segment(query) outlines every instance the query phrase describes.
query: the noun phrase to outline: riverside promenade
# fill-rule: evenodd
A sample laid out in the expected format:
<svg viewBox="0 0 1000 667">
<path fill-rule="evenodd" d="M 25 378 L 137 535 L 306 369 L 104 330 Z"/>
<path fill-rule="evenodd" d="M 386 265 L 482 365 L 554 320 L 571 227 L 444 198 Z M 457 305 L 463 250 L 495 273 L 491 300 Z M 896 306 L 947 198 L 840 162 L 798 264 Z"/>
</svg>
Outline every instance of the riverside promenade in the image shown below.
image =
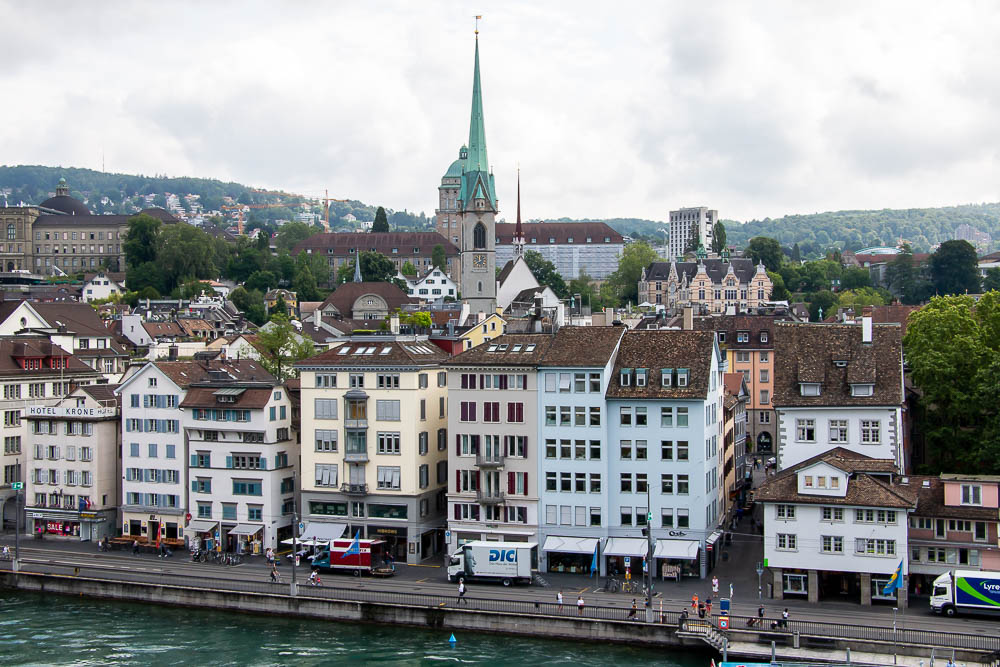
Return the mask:
<svg viewBox="0 0 1000 667">
<path fill-rule="evenodd" d="M 773 652 L 778 659 L 844 661 L 849 648 L 853 664 L 892 664 L 894 648 L 897 664 L 929 664 L 932 652 L 942 664 L 953 648 L 957 659 L 968 665 L 995 665 L 1000 654 L 1000 624 L 990 619 L 947 619 L 912 609 L 898 616 L 894 631 L 891 609 L 825 604 L 793 607 L 787 628 L 770 628 L 786 604 L 768 604 L 766 623 L 750 626 L 747 621 L 756 615 L 757 600 L 735 601 L 729 629 L 720 631 L 718 616 L 700 623 L 695 616 L 684 627 L 679 615 L 690 604 L 686 589 L 679 600 L 668 586 L 658 590 L 647 613 L 640 598 L 638 613 L 631 616 L 632 596 L 605 592 L 596 579 L 542 575 L 546 585 L 505 588 L 486 584 L 470 584 L 467 603 L 459 606 L 455 586 L 447 582 L 441 566 L 397 566 L 397 576 L 387 580 L 324 574 L 322 588 L 307 585 L 308 568 L 298 567 L 298 586 L 294 596 L 290 583 L 292 567 L 287 563 L 280 568 L 282 583 L 270 583 L 266 566 L 258 559 L 234 567 L 194 563 L 183 554 L 161 559 L 151 554 L 135 556 L 126 551 L 98 553 L 92 544 L 34 540 L 23 542 L 19 576 L 12 575 L 10 561 L 0 564 L 0 576 L 5 585 L 23 589 L 131 600 L 350 621 L 409 625 L 453 631 L 479 631 L 680 647 L 743 658 L 769 658 Z M 556 591 L 563 590 L 564 606 L 555 604 Z M 576 607 L 577 595 L 585 599 L 583 614 Z"/>
</svg>

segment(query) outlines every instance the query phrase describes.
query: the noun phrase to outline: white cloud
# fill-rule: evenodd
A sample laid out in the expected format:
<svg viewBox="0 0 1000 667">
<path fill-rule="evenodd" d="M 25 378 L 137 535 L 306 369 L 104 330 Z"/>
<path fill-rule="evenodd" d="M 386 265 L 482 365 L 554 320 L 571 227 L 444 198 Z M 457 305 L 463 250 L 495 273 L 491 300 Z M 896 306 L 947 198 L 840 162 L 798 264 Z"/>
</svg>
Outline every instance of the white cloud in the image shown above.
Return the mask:
<svg viewBox="0 0 1000 667">
<path fill-rule="evenodd" d="M 705 204 L 737 219 L 834 209 L 937 205 L 997 199 L 997 162 L 1000 47 L 995 40 L 1000 9 L 988 3 L 862 3 L 738 2 L 617 5 L 595 2 L 538 3 L 485 1 L 474 9 L 482 13 L 481 53 L 487 136 L 504 216 L 513 214 L 515 168 L 522 166 L 523 210 L 527 217 L 635 216 L 664 219 L 670 207 Z M 467 138 L 471 87 L 473 10 L 465 3 L 188 2 L 151 4 L 119 2 L 60 4 L 0 2 L 8 33 L 0 47 L 0 84 L 6 95 L 0 111 L 0 158 L 6 162 L 98 167 L 103 153 L 109 170 L 214 177 L 314 194 L 324 191 L 395 208 L 432 212 L 439 178 Z"/>
</svg>

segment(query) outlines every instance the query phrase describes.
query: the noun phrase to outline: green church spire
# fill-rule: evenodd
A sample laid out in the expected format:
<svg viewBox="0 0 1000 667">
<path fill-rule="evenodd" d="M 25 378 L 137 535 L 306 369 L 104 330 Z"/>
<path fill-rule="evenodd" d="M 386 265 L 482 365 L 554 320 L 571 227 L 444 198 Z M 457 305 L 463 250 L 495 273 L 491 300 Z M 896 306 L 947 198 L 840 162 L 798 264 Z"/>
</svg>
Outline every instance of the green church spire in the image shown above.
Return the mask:
<svg viewBox="0 0 1000 667">
<path fill-rule="evenodd" d="M 479 60 L 478 33 L 477 32 L 475 47 L 474 74 L 469 137 L 460 197 L 466 209 L 472 209 L 474 199 L 485 199 L 494 211 L 497 207 L 493 176 L 490 174 L 486 143 Z"/>
</svg>

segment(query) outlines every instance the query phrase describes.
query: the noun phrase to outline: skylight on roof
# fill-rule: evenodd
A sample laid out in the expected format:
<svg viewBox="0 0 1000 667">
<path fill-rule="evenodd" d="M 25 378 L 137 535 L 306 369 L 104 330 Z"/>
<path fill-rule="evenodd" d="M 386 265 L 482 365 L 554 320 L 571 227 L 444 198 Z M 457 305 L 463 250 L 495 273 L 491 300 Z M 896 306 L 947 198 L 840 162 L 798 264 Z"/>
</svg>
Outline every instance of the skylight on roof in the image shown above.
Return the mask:
<svg viewBox="0 0 1000 667">
<path fill-rule="evenodd" d="M 505 351 L 507 350 L 509 346 L 506 344 L 500 344 L 498 347 L 498 351 Z"/>
<path fill-rule="evenodd" d="M 338 351 L 338 355 L 344 355 L 348 354 L 350 350 L 350 346 L 342 346 Z"/>
<path fill-rule="evenodd" d="M 488 347 L 487 353 L 488 352 L 493 352 L 497 351 L 498 345 L 494 344 L 493 344 Z"/>
<path fill-rule="evenodd" d="M 390 346 L 386 346 L 388 347 L 384 347 L 380 352 L 380 355 L 386 355 L 390 353 L 392 349 L 392 347 Z"/>
<path fill-rule="evenodd" d="M 518 344 L 516 344 L 511 348 L 511 352 L 516 353 L 521 351 L 522 349 L 522 345 Z"/>
<path fill-rule="evenodd" d="M 524 351 L 525 353 L 529 353 L 534 351 L 537 345 L 533 344 L 529 344 L 525 347 Z"/>
<path fill-rule="evenodd" d="M 372 346 L 369 346 L 365 351 L 365 355 L 371 355 L 375 353 L 376 347 Z"/>
</svg>

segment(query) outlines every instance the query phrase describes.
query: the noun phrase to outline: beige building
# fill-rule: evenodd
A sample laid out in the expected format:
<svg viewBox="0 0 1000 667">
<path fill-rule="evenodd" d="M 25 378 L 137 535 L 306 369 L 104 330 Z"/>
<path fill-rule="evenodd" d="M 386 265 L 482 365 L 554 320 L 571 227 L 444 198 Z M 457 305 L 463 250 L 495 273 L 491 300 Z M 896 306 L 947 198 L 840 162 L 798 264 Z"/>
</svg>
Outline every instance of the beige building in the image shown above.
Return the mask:
<svg viewBox="0 0 1000 667">
<path fill-rule="evenodd" d="M 413 337 L 368 336 L 349 339 L 337 347 L 298 364 L 301 386 L 302 478 L 300 520 L 306 523 L 305 535 L 329 539 L 345 534 L 387 540 L 392 557 L 401 562 L 416 563 L 443 550 L 448 469 L 447 436 L 447 376 L 441 365 L 449 355 L 426 339 Z"/>
<path fill-rule="evenodd" d="M 638 300 L 676 312 L 688 304 L 696 309 L 696 314 L 720 314 L 728 312 L 750 312 L 770 301 L 773 286 L 762 264 L 754 265 L 752 260 L 739 258 L 729 259 L 725 252 L 722 259 L 699 258 L 697 262 L 655 262 L 642 272 L 638 286 Z"/>
</svg>

